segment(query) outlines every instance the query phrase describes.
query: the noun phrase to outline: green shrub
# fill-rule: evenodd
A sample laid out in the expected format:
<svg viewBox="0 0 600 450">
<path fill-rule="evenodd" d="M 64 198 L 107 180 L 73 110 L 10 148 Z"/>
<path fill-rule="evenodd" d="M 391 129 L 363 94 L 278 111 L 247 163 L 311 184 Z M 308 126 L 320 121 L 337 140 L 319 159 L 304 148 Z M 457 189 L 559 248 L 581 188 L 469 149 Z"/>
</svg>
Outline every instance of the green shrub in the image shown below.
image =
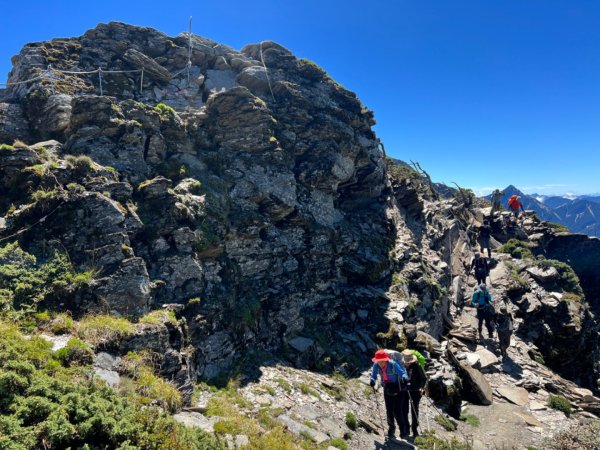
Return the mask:
<svg viewBox="0 0 600 450">
<path fill-rule="evenodd" d="M 135 329 L 134 325 L 126 319 L 107 315 L 89 315 L 80 320 L 77 331 L 79 336 L 84 340 L 94 346 L 104 342 L 118 340 L 126 336 L 134 333 Z"/>
<path fill-rule="evenodd" d="M 35 256 L 22 250 L 17 242 L 0 247 L 0 303 L 10 308 L 19 309 L 24 305 L 35 305 L 41 301 L 58 286 L 65 286 L 71 284 L 73 276 L 71 263 L 66 255 L 53 250 L 42 264 Z"/>
<path fill-rule="evenodd" d="M 348 450 L 349 448 L 348 443 L 344 441 L 345 440 L 338 438 L 336 438 L 329 441 L 328 444 L 333 447 L 337 448 L 341 450 Z"/>
<path fill-rule="evenodd" d="M 57 351 L 57 357 L 60 362 L 67 367 L 74 365 L 88 365 L 92 363 L 94 358 L 94 353 L 88 345 L 79 339 L 73 338 L 68 341 L 66 346 Z"/>
<path fill-rule="evenodd" d="M 84 272 L 78 273 L 74 275 L 72 279 L 72 283 L 77 287 L 88 286 L 90 285 L 98 272 L 92 269 Z"/>
<path fill-rule="evenodd" d="M 122 371 L 136 379 L 143 368 L 152 368 L 156 366 L 157 355 L 148 350 L 143 350 L 138 352 L 132 351 L 128 352 L 121 360 L 119 365 Z"/>
<path fill-rule="evenodd" d="M 34 191 L 31 195 L 31 199 L 35 202 L 42 202 L 58 198 L 61 194 L 56 190 L 50 190 L 41 189 Z"/>
<path fill-rule="evenodd" d="M 71 169 L 76 176 L 83 177 L 87 175 L 91 172 L 94 172 L 100 168 L 89 156 L 85 155 L 81 155 L 77 156 L 73 155 L 66 155 L 65 158 L 67 168 Z"/>
<path fill-rule="evenodd" d="M 460 442 L 454 437 L 450 440 L 441 438 L 435 435 L 435 430 L 430 432 L 425 432 L 422 436 L 416 437 L 414 442 L 418 447 L 419 449 L 428 450 L 472 450 L 472 447 L 466 442 Z"/>
<path fill-rule="evenodd" d="M 480 421 L 478 417 L 465 411 L 465 412 L 460 415 L 460 420 L 474 427 L 478 427 L 480 425 Z"/>
<path fill-rule="evenodd" d="M 498 252 L 510 254 L 512 257 L 520 259 L 533 259 L 533 255 L 530 249 L 528 248 L 527 243 L 513 238 L 499 248 Z"/>
<path fill-rule="evenodd" d="M 298 387 L 299 387 L 300 391 L 305 395 L 310 395 L 315 397 L 320 398 L 320 397 L 317 391 L 307 384 L 308 383 L 302 382 L 304 383 L 300 383 Z"/>
<path fill-rule="evenodd" d="M 51 350 L 51 344 L 37 337 L 26 339 L 19 331 L 16 325 L 0 321 L 0 449 L 72 448 L 167 449 L 185 450 L 218 449 L 224 448 L 217 440 L 196 429 L 189 429 L 179 424 L 155 406 L 140 404 L 136 398 L 124 398 L 102 382 L 93 380 L 91 367 L 81 366 L 76 370 L 63 368 L 59 363 L 58 355 Z"/>
<path fill-rule="evenodd" d="M 35 164 L 37 165 L 29 166 L 24 168 L 23 171 L 26 172 L 32 173 L 39 178 L 43 177 L 47 172 L 48 168 L 45 164 Z"/>
<path fill-rule="evenodd" d="M 275 380 L 286 393 L 291 393 L 292 389 L 290 384 L 288 381 L 281 377 L 279 377 L 275 379 Z"/>
<path fill-rule="evenodd" d="M 202 193 L 202 183 L 199 181 L 195 181 L 190 187 L 190 191 L 192 194 L 199 195 Z"/>
<path fill-rule="evenodd" d="M 345 418 L 345 422 L 349 429 L 353 430 L 354 432 L 358 427 L 358 421 L 356 417 L 353 412 L 348 411 L 346 414 Z"/>
<path fill-rule="evenodd" d="M 4 151 L 5 152 L 10 152 L 14 151 L 14 147 L 10 145 L 6 144 L 0 144 L 0 152 Z"/>
<path fill-rule="evenodd" d="M 161 121 L 169 122 L 173 122 L 175 119 L 176 114 L 174 109 L 171 107 L 163 103 L 158 103 L 154 108 L 154 110 L 158 112 L 160 117 Z"/>
<path fill-rule="evenodd" d="M 550 228 L 556 232 L 568 232 L 569 230 L 567 226 L 560 224 L 552 222 L 546 222 L 546 225 Z"/>
<path fill-rule="evenodd" d="M 385 163 L 387 172 L 391 178 L 399 181 L 402 180 L 407 179 L 411 180 L 420 184 L 422 180 L 421 175 L 414 169 L 407 165 L 400 164 L 395 162 L 390 158 L 386 158 Z"/>
<path fill-rule="evenodd" d="M 550 394 L 548 401 L 548 405 L 552 408 L 556 410 L 561 411 L 568 417 L 572 414 L 572 408 L 571 404 L 568 399 L 563 396 Z"/>
<path fill-rule="evenodd" d="M 49 328 L 52 333 L 56 335 L 67 334 L 73 332 L 75 327 L 74 322 L 71 316 L 67 313 L 59 313 L 52 318 L 49 322 Z"/>
<path fill-rule="evenodd" d="M 453 421 L 445 416 L 438 414 L 434 419 L 437 423 L 441 425 L 446 431 L 455 431 L 457 428 L 457 423 Z"/>
<path fill-rule="evenodd" d="M 85 192 L 85 187 L 77 183 L 73 183 L 75 182 L 71 183 L 68 183 L 66 187 L 69 192 L 76 194 L 80 194 L 84 192 Z"/>
<path fill-rule="evenodd" d="M 139 323 L 156 325 L 161 324 L 168 322 L 177 325 L 177 320 L 174 311 L 167 311 L 163 309 L 159 310 L 156 310 L 149 313 L 139 319 Z"/>
<path fill-rule="evenodd" d="M 144 403 L 159 404 L 160 406 L 173 413 L 177 411 L 182 406 L 183 402 L 181 394 L 172 384 L 157 376 L 148 368 L 142 368 L 136 380 L 136 389 L 139 395 L 144 399 Z"/>
<path fill-rule="evenodd" d="M 297 60 L 297 67 L 300 74 L 306 78 L 312 81 L 323 81 L 329 78 L 324 70 L 314 62 L 304 58 Z"/>
</svg>

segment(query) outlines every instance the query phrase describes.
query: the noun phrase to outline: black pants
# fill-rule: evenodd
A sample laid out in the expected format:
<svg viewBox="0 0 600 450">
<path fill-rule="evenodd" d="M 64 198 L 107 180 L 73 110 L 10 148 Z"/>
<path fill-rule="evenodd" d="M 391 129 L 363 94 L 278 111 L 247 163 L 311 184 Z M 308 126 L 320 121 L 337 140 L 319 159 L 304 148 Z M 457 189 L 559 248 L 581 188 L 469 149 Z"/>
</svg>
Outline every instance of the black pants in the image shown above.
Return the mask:
<svg viewBox="0 0 600 450">
<path fill-rule="evenodd" d="M 475 272 L 475 276 L 478 285 L 484 283 L 485 283 L 486 278 L 487 276 L 487 272 L 486 274 L 485 270 L 478 270 L 476 271 Z"/>
<path fill-rule="evenodd" d="M 421 395 L 418 390 L 416 391 L 409 391 L 403 392 L 404 396 L 402 397 L 403 405 L 402 411 L 403 413 L 403 423 L 405 424 L 405 428 L 404 433 L 401 429 L 401 434 L 406 437 L 409 433 L 409 428 L 412 428 L 413 435 L 417 435 L 419 423 L 419 404 L 421 399 Z M 408 421 L 408 413 L 410 409 L 411 418 L 410 427 Z"/>
<path fill-rule="evenodd" d="M 506 353 L 507 348 L 510 346 L 510 341 L 512 333 L 511 331 L 499 330 L 498 333 L 499 344 L 502 355 L 504 356 Z"/>
<path fill-rule="evenodd" d="M 483 255 L 483 252 L 485 248 L 487 250 L 488 258 L 491 258 L 491 248 L 490 237 L 479 237 L 478 242 L 480 246 L 480 249 Z"/>
<path fill-rule="evenodd" d="M 490 338 L 492 338 L 494 333 L 493 315 L 488 312 L 486 308 L 482 307 L 478 307 L 477 309 L 478 327 L 478 331 L 480 335 L 482 332 L 482 328 L 484 320 Z"/>
<path fill-rule="evenodd" d="M 388 429 L 388 435 L 393 435 L 395 432 L 397 423 L 402 434 L 403 429 L 401 403 L 401 394 L 397 383 L 390 383 L 384 387 L 384 399 L 386 410 Z"/>
</svg>

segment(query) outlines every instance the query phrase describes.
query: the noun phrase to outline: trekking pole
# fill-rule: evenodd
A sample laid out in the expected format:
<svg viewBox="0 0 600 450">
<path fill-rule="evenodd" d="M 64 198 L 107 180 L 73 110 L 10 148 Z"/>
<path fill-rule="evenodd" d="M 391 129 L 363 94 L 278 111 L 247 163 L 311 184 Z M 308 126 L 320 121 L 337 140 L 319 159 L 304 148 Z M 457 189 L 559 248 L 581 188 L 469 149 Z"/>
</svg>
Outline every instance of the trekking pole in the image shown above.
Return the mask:
<svg viewBox="0 0 600 450">
<path fill-rule="evenodd" d="M 415 416 L 417 420 L 417 423 L 419 423 L 419 419 L 418 414 L 414 406 L 414 402 L 413 401 L 411 393 L 410 395 L 410 390 L 407 390 L 411 407 L 411 409 Z"/>
<path fill-rule="evenodd" d="M 383 419 L 381 414 L 380 407 L 380 402 L 377 401 L 377 391 L 373 385 L 374 400 L 376 404 L 376 410 L 377 410 L 381 425 L 382 433 L 384 437 L 386 436 L 385 431 L 385 427 Z"/>
</svg>

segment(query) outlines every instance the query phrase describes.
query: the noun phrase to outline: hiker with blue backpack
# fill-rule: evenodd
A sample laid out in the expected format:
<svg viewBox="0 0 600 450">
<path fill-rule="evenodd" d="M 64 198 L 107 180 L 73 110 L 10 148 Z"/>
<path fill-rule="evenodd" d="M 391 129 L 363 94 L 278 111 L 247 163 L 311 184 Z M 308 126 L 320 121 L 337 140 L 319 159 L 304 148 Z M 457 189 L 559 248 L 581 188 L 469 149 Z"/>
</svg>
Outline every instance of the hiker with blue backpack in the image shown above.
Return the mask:
<svg viewBox="0 0 600 450">
<path fill-rule="evenodd" d="M 494 336 L 494 322 L 495 310 L 493 304 L 492 294 L 487 289 L 486 283 L 481 283 L 474 291 L 471 301 L 472 306 L 476 306 L 477 308 L 478 329 L 479 337 L 482 338 L 482 330 L 484 321 L 490 338 L 491 340 Z"/>
<path fill-rule="evenodd" d="M 373 363 L 370 385 L 374 390 L 377 378 L 380 375 L 383 388 L 388 427 L 387 437 L 391 439 L 395 439 L 396 422 L 401 431 L 407 429 L 407 425 L 404 424 L 404 418 L 400 393 L 408 380 L 407 372 L 403 366 L 389 357 L 385 350 L 381 349 L 376 351 L 374 358 L 372 358 Z"/>
</svg>

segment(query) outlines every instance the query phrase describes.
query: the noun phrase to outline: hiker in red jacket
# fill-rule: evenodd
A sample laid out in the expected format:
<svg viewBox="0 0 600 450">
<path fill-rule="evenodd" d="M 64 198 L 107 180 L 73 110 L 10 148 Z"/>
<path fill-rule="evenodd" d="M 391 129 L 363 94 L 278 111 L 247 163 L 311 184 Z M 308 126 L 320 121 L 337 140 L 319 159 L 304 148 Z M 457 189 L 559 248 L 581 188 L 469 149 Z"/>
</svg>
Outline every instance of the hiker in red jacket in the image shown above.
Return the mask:
<svg viewBox="0 0 600 450">
<path fill-rule="evenodd" d="M 508 208 L 514 215 L 516 220 L 517 218 L 518 220 L 519 213 L 519 209 L 524 212 L 523 205 L 521 201 L 520 200 L 521 197 L 516 195 L 512 195 L 514 196 L 511 196 L 508 202 Z"/>
</svg>

